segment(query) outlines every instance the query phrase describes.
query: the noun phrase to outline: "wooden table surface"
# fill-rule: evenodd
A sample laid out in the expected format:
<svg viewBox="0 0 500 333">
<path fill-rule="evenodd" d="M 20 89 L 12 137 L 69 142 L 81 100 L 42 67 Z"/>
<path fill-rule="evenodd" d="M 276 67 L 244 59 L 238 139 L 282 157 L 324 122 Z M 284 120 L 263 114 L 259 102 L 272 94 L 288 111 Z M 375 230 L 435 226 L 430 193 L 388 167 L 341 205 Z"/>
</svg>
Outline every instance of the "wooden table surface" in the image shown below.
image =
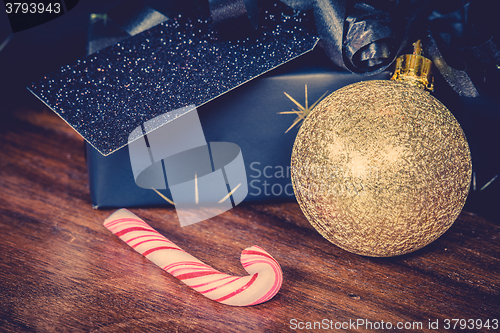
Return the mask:
<svg viewBox="0 0 500 333">
<path fill-rule="evenodd" d="M 408 255 L 392 258 L 366 258 L 346 252 L 326 241 L 310 226 L 296 203 L 244 204 L 210 220 L 181 228 L 173 208 L 130 209 L 188 252 L 216 268 L 230 274 L 246 274 L 239 262 L 240 252 L 247 246 L 258 245 L 270 252 L 283 267 L 284 281 L 281 291 L 269 302 L 254 307 L 233 307 L 219 304 L 200 295 L 165 272 L 127 246 L 101 224 L 113 211 L 91 209 L 82 139 L 48 109 L 35 110 L 22 109 L 1 114 L 0 125 L 0 314 L 0 330 L 4 332 L 186 332 L 297 331 L 308 323 L 320 322 L 324 328 L 360 320 L 370 321 L 374 328 L 391 323 L 394 330 L 398 322 L 415 327 L 415 331 L 428 331 L 429 321 L 438 323 L 439 331 L 444 331 L 446 319 L 480 319 L 493 325 L 493 319 L 500 319 L 500 226 L 464 211 L 448 232 L 426 248 Z M 345 331 L 357 331 L 353 326 L 344 324 Z"/>
</svg>

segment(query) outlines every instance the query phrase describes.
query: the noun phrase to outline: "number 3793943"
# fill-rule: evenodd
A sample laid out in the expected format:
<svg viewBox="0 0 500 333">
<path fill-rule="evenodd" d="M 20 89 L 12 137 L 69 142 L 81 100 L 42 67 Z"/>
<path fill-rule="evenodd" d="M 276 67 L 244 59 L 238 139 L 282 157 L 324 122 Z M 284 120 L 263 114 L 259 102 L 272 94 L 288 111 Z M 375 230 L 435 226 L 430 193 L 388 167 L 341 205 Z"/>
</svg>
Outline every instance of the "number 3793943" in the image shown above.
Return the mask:
<svg viewBox="0 0 500 333">
<path fill-rule="evenodd" d="M 56 2 L 47 4 L 41 3 L 26 3 L 17 2 L 13 3 L 5 3 L 6 9 L 6 14 L 35 14 L 50 13 L 59 14 L 61 11 L 61 4 Z"/>
<path fill-rule="evenodd" d="M 488 319 L 484 320 L 480 319 L 445 319 L 443 328 L 447 330 L 450 329 L 476 329 L 480 330 L 482 329 L 493 330 L 497 330 L 499 327 L 499 319 Z"/>
</svg>

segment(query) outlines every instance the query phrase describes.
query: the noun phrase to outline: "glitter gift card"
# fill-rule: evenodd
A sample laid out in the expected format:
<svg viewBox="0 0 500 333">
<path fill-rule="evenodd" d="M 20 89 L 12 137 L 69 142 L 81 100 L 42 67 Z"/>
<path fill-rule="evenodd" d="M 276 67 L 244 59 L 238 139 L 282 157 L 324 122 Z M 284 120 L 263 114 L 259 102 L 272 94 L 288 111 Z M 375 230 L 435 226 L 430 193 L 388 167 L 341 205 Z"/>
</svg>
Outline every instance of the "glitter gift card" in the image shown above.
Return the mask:
<svg viewBox="0 0 500 333">
<path fill-rule="evenodd" d="M 130 133 L 138 126 L 164 113 L 192 105 L 199 106 L 292 59 L 313 49 L 318 39 L 313 33 L 302 27 L 303 15 L 268 14 L 265 18 L 267 28 L 241 40 L 229 41 L 218 39 L 218 33 L 212 29 L 210 20 L 193 20 L 181 17 L 167 21 L 67 66 L 62 67 L 59 71 L 48 75 L 28 87 L 38 98 L 59 115 L 101 153 L 106 156 L 127 144 Z"/>
</svg>

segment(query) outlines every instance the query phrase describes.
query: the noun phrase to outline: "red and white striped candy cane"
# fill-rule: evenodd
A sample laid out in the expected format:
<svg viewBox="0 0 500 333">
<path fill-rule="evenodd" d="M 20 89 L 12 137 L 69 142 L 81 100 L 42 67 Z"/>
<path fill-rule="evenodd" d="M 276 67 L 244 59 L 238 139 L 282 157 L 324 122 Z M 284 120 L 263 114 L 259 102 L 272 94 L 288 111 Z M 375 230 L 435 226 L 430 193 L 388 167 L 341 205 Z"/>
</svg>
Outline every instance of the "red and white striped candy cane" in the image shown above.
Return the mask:
<svg viewBox="0 0 500 333">
<path fill-rule="evenodd" d="M 247 306 L 259 304 L 267 301 L 277 294 L 281 287 L 283 278 L 280 265 L 274 258 L 261 248 L 257 246 L 250 247 L 242 251 L 240 260 L 244 268 L 250 275 L 241 277 L 224 274 L 216 270 L 187 253 L 155 230 L 141 219 L 131 212 L 125 209 L 120 209 L 107 218 L 104 222 L 104 226 L 138 252 L 169 273 L 203 295 L 213 300 L 224 304 L 236 306 Z"/>
</svg>

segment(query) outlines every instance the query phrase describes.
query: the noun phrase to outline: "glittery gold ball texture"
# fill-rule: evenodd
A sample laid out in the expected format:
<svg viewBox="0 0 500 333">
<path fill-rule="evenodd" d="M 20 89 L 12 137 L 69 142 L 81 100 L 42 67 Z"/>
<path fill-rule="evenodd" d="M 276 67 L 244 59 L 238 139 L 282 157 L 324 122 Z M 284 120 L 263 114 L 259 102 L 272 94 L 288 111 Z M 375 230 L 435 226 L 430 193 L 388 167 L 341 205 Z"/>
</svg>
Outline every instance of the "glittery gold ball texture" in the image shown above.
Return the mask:
<svg viewBox="0 0 500 333">
<path fill-rule="evenodd" d="M 437 239 L 453 224 L 463 207 L 469 190 L 472 168 L 469 146 L 461 127 L 449 110 L 428 92 L 405 83 L 375 80 L 353 84 L 340 89 L 328 96 L 311 112 L 299 131 L 292 153 L 291 173 L 294 190 L 300 207 L 311 224 L 328 240 L 347 251 L 366 256 L 385 257 L 400 255 L 417 250 Z"/>
</svg>

